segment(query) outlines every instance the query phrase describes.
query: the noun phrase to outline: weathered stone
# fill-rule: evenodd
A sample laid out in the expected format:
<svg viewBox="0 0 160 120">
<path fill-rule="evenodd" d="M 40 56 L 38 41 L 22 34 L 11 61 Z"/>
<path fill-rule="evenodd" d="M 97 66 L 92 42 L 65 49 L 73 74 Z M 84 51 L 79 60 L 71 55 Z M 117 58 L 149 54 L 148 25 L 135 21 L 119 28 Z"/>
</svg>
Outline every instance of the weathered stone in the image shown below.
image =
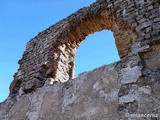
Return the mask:
<svg viewBox="0 0 160 120">
<path fill-rule="evenodd" d="M 136 31 L 138 32 L 143 29 L 147 27 L 152 25 L 152 22 L 150 21 L 146 21 L 148 22 L 145 22 L 136 27 Z"/>
<path fill-rule="evenodd" d="M 108 119 L 108 117 L 112 119 L 118 119 L 118 115 L 116 112 L 116 110 L 118 106 L 118 92 L 119 88 L 117 82 L 117 74 L 115 68 L 115 64 L 111 65 L 102 67 L 90 72 L 82 74 L 77 78 L 74 80 L 70 80 L 66 83 L 64 84 L 58 83 L 58 82 L 52 85 L 46 86 L 44 86 L 32 93 L 22 95 L 20 99 L 16 102 L 12 108 L 13 109 L 7 109 L 9 110 L 7 114 L 9 119 L 32 119 L 37 120 L 41 119 L 46 120 L 53 119 L 61 119 L 59 120 L 68 119 L 95 119 L 95 117 L 98 119 Z M 0 117 L 1 120 L 3 118 L 4 114 L 3 113 Z M 100 88 L 96 90 L 93 88 L 95 88 L 99 87 Z M 94 85 L 98 83 L 96 82 L 100 83 L 98 85 Z M 2 112 L 1 109 L 0 112 Z"/>
<path fill-rule="evenodd" d="M 141 68 L 136 66 L 132 68 L 129 66 L 123 69 L 122 70 L 122 75 L 121 84 L 124 84 L 133 83 L 137 82 L 138 78 L 142 75 L 141 72 Z"/>
<path fill-rule="evenodd" d="M 119 91 L 118 96 L 120 97 L 128 94 L 130 90 L 131 86 L 131 84 L 125 84 L 127 85 L 122 85 Z"/>
<path fill-rule="evenodd" d="M 35 38 L 31 39 L 27 44 L 26 49 L 21 60 L 19 61 L 20 67 L 14 77 L 14 79 L 10 86 L 10 94 L 6 101 L 0 104 L 0 120 L 48 120 L 52 119 L 59 120 L 108 120 L 140 120 L 144 118 L 131 115 L 136 114 L 156 114 L 153 118 L 160 119 L 160 88 L 160 71 L 160 41 L 160 31 L 159 22 L 160 18 L 159 13 L 160 3 L 156 0 L 104 0 L 99 0 L 87 7 L 85 7 L 38 34 Z M 101 67 L 92 71 L 80 74 L 78 78 L 73 79 L 74 75 L 75 65 L 74 61 L 76 50 L 87 35 L 105 29 L 111 30 L 114 33 L 115 41 L 121 60 L 116 63 Z"/>
</svg>

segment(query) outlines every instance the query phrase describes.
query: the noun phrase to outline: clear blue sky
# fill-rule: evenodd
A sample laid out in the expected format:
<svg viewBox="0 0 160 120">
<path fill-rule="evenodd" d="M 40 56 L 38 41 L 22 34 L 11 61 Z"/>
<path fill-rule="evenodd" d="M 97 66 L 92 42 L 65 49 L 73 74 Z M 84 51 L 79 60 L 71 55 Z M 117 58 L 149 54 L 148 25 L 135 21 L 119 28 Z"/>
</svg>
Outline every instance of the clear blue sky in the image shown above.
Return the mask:
<svg viewBox="0 0 160 120">
<path fill-rule="evenodd" d="M 66 17 L 82 7 L 87 6 L 96 0 L 0 0 L 0 102 L 4 101 L 7 97 L 9 93 L 9 86 L 13 78 L 14 73 L 18 70 L 18 60 L 21 59 L 22 55 L 25 50 L 26 43 L 33 37 L 37 35 L 41 31 L 47 28 L 51 25 Z M 76 59 L 75 60 L 77 65 L 76 72 L 76 76 L 82 72 L 91 70 L 102 65 L 111 63 L 119 60 L 119 56 L 118 56 L 114 41 L 113 34 L 108 31 L 102 31 L 88 36 L 85 41 L 83 41 L 77 51 Z"/>
</svg>

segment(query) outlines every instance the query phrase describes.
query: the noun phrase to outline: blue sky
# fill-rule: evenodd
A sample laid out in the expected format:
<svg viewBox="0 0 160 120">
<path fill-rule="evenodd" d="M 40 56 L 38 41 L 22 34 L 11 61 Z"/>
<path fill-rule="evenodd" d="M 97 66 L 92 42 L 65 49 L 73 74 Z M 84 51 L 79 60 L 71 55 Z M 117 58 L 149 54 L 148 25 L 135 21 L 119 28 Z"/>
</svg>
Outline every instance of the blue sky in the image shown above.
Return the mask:
<svg viewBox="0 0 160 120">
<path fill-rule="evenodd" d="M 96 0 L 78 0 L 80 1 L 74 0 L 0 0 L 0 102 L 4 101 L 7 97 L 9 93 L 9 86 L 13 78 L 14 73 L 16 72 L 19 66 L 17 62 L 21 59 L 22 55 L 25 50 L 26 43 L 40 32 L 53 24 L 66 17 L 77 10 L 94 2 Z M 119 59 L 115 45 L 113 36 L 112 32 L 104 30 L 105 31 L 100 32 L 87 36 L 85 41 L 83 41 L 77 51 L 77 54 L 75 60 L 77 66 L 76 69 L 76 77 L 80 72 L 88 71 L 100 66 L 114 62 L 119 60 Z"/>
</svg>

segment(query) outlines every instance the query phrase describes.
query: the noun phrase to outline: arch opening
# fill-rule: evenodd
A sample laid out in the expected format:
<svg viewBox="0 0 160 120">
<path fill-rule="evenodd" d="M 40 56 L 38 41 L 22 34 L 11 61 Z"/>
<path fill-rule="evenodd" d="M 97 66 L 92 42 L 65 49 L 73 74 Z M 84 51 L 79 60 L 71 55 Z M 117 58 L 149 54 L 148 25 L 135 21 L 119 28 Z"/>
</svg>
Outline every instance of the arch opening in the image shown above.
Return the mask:
<svg viewBox="0 0 160 120">
<path fill-rule="evenodd" d="M 102 31 L 105 30 L 109 30 L 113 32 L 118 53 L 121 59 L 122 59 L 127 56 L 127 55 L 130 51 L 130 46 L 129 45 L 136 39 L 136 35 L 132 32 L 128 24 L 122 19 L 120 19 L 116 20 L 113 16 L 109 16 L 105 13 L 102 13 L 96 16 L 93 16 L 81 19 L 81 20 L 75 23 L 75 22 L 69 23 L 70 26 L 65 26 L 64 29 L 58 38 L 59 40 L 60 38 L 59 43 L 56 43 L 55 46 L 58 46 L 58 52 L 56 48 L 55 52 L 53 49 L 54 54 L 55 53 L 59 55 L 53 59 L 57 61 L 57 66 L 55 70 L 53 71 L 56 71 L 56 75 L 54 72 L 53 79 L 55 81 L 66 82 L 67 80 L 72 79 L 74 78 L 75 70 L 75 65 L 74 60 L 76 53 L 76 51 L 82 41 L 85 40 L 86 36 L 87 36 L 96 32 Z"/>
<path fill-rule="evenodd" d="M 113 32 L 106 30 L 102 30 L 104 31 L 96 32 L 93 34 L 89 34 L 91 35 L 87 36 L 85 40 L 81 42 L 80 46 L 77 49 L 75 59 L 75 77 L 77 77 L 80 73 L 92 70 L 103 65 L 104 65 L 108 64 L 113 63 L 120 60 L 116 46 L 114 37 L 113 36 Z"/>
</svg>

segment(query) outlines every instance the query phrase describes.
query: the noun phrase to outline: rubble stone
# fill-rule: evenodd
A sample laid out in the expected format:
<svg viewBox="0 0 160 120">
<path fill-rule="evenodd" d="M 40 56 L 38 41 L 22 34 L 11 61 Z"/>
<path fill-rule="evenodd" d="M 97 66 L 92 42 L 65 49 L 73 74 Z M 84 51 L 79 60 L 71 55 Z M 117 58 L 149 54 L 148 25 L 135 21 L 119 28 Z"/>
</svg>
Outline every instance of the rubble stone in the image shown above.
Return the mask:
<svg viewBox="0 0 160 120">
<path fill-rule="evenodd" d="M 160 29 L 159 25 L 160 21 L 160 2 L 156 0 L 98 0 L 88 7 L 85 7 L 72 14 L 66 18 L 51 26 L 47 29 L 41 32 L 27 43 L 26 50 L 23 54 L 22 58 L 19 62 L 20 67 L 14 77 L 14 79 L 10 86 L 10 96 L 2 103 L 0 103 L 0 120 L 49 120 L 53 119 L 58 120 L 126 120 L 140 120 L 144 118 L 130 116 L 133 114 L 154 114 L 153 119 L 160 119 L 160 81 Z M 84 39 L 85 40 L 86 36 L 95 32 L 105 30 L 105 29 L 113 31 L 118 52 L 121 59 L 119 62 L 103 66 L 92 71 L 80 74 L 78 78 L 73 79 L 74 77 L 75 65 L 74 61 L 76 50 Z"/>
</svg>

